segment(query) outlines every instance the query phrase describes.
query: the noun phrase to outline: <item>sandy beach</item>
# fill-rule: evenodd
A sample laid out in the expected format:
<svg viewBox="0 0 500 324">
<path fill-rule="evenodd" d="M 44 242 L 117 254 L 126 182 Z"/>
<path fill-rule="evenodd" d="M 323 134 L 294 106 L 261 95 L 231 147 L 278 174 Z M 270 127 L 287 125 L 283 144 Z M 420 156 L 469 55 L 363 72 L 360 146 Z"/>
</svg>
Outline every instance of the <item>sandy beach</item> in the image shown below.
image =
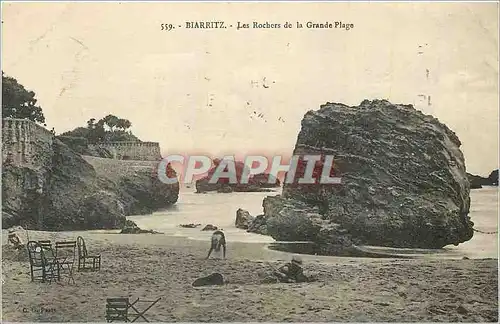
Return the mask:
<svg viewBox="0 0 500 324">
<path fill-rule="evenodd" d="M 74 273 L 76 284 L 68 284 L 64 279 L 59 283 L 30 283 L 29 262 L 7 246 L 5 232 L 3 236 L 3 271 L 2 304 L 4 321 L 55 322 L 104 322 L 106 297 L 125 297 L 149 299 L 163 298 L 145 314 L 150 321 L 163 322 L 190 322 L 273 321 L 278 322 L 373 321 L 498 322 L 498 259 L 379 259 L 302 256 L 305 274 L 313 274 L 318 278 L 317 282 L 294 284 L 265 284 L 264 279 L 268 273 L 290 259 L 292 254 L 269 250 L 261 243 L 228 243 L 227 260 L 222 260 L 214 256 L 209 260 L 204 260 L 208 247 L 207 242 L 163 235 L 138 234 L 134 235 L 87 232 L 62 232 L 54 233 L 29 231 L 30 239 L 47 239 L 56 240 L 75 239 L 79 234 L 85 238 L 90 253 L 100 253 L 102 257 L 102 269 L 98 272 Z M 193 280 L 213 272 L 220 272 L 224 277 L 226 284 L 222 286 L 191 287 Z"/>
</svg>

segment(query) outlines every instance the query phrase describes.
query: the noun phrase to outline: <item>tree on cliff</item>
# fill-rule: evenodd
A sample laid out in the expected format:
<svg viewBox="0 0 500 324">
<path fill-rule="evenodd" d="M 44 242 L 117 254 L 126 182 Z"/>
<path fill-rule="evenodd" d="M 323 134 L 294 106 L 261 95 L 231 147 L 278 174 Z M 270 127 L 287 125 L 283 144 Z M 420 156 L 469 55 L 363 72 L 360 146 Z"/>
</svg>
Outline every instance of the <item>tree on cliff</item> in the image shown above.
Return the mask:
<svg viewBox="0 0 500 324">
<path fill-rule="evenodd" d="M 35 92 L 26 90 L 15 78 L 6 76 L 2 70 L 2 117 L 28 119 L 35 122 L 41 123 L 45 123 L 45 119 L 41 107 L 36 105 L 37 101 L 35 98 Z"/>
<path fill-rule="evenodd" d="M 131 127 L 131 123 L 129 120 L 120 118 L 116 116 L 112 115 L 107 115 L 107 116 L 100 120 L 100 122 L 102 122 L 107 125 L 112 133 L 115 129 L 119 129 L 125 131 L 129 128 Z"/>
<path fill-rule="evenodd" d="M 126 119 L 123 119 L 113 115 L 108 115 L 97 121 L 94 117 L 87 121 L 87 127 L 79 127 L 71 131 L 63 133 L 62 136 L 67 137 L 81 137 L 86 138 L 89 143 L 109 142 L 120 141 L 129 141 L 140 142 L 140 140 L 128 130 L 132 125 L 130 121 Z"/>
</svg>

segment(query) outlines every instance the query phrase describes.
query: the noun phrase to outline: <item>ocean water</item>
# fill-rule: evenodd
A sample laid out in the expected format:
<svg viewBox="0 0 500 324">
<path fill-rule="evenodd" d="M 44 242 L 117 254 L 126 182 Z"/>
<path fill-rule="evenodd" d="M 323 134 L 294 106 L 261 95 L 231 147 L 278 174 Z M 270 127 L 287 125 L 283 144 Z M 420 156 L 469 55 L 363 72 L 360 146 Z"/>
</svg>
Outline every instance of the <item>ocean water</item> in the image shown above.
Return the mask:
<svg viewBox="0 0 500 324">
<path fill-rule="evenodd" d="M 277 189 L 276 192 L 226 193 L 212 193 L 200 194 L 194 193 L 194 188 L 182 188 L 177 203 L 169 209 L 158 211 L 150 215 L 130 216 L 126 218 L 134 221 L 141 228 L 154 230 L 165 233 L 166 235 L 181 236 L 197 240 L 208 240 L 212 233 L 211 231 L 200 231 L 207 224 L 211 224 L 223 229 L 228 240 L 232 242 L 249 242 L 262 243 L 275 242 L 271 237 L 252 233 L 248 233 L 244 230 L 238 229 L 235 226 L 236 211 L 240 208 L 247 210 L 252 216 L 263 214 L 262 201 L 267 196 L 277 195 L 281 193 L 281 189 Z M 178 226 L 181 224 L 191 224 L 203 224 L 197 228 L 182 228 Z"/>
<path fill-rule="evenodd" d="M 135 221 L 142 229 L 150 229 L 162 232 L 168 235 L 185 237 L 189 239 L 209 241 L 211 231 L 200 231 L 205 224 L 212 224 L 224 230 L 228 241 L 235 242 L 241 242 L 270 243 L 275 241 L 271 237 L 251 233 L 235 228 L 234 222 L 237 208 L 245 209 L 255 216 L 263 213 L 262 204 L 263 199 L 267 196 L 281 194 L 280 188 L 276 192 L 252 193 L 216 193 L 198 194 L 194 193 L 192 188 L 183 188 L 180 193 L 178 201 L 172 208 L 156 212 L 149 215 L 131 216 L 127 218 Z M 498 234 L 484 234 L 475 232 L 472 239 L 457 246 L 447 246 L 439 250 L 405 249 L 394 249 L 382 247 L 367 247 L 376 251 L 403 254 L 409 254 L 422 253 L 445 257 L 494 258 L 498 258 Z M 487 232 L 497 231 L 499 214 L 498 187 L 486 187 L 481 189 L 471 190 L 471 205 L 470 214 L 476 229 Z M 199 227 L 192 229 L 179 227 L 179 224 L 190 224 L 188 223 L 203 224 Z"/>
</svg>

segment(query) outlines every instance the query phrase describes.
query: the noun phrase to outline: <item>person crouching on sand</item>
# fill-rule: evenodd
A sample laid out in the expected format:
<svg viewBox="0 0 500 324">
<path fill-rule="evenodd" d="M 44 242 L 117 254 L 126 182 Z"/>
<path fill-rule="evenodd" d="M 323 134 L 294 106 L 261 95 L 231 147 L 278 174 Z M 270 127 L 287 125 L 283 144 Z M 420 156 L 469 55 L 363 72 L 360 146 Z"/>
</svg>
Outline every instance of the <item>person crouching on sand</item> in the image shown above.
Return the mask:
<svg viewBox="0 0 500 324">
<path fill-rule="evenodd" d="M 216 230 L 212 235 L 211 240 L 211 245 L 210 249 L 206 258 L 207 259 L 209 258 L 213 250 L 214 250 L 219 253 L 221 246 L 223 249 L 223 257 L 225 260 L 226 254 L 226 241 L 224 233 L 220 230 Z"/>
<path fill-rule="evenodd" d="M 294 256 L 291 261 L 279 268 L 278 270 L 274 271 L 274 275 L 277 277 L 280 282 L 307 282 L 308 278 L 303 274 L 302 264 L 302 260 L 298 257 Z"/>
</svg>

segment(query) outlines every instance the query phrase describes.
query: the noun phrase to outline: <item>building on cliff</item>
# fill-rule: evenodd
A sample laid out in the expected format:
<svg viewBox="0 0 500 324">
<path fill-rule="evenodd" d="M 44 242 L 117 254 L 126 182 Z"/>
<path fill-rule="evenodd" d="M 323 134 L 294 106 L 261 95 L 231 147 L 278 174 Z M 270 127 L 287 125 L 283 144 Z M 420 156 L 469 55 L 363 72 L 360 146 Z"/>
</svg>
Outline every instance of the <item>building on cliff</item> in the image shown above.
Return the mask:
<svg viewBox="0 0 500 324">
<path fill-rule="evenodd" d="M 53 143 L 54 136 L 50 131 L 39 125 L 29 120 L 23 119 L 4 118 L 2 121 L 2 163 L 31 164 L 37 164 L 36 160 L 40 157 L 38 153 L 37 146 L 45 147 L 45 149 L 49 149 Z"/>
<path fill-rule="evenodd" d="M 54 134 L 43 127 L 29 120 L 6 118 L 2 120 L 2 133 L 3 137 L 2 152 L 3 157 L 2 161 L 11 160 L 18 163 L 29 163 L 34 157 L 33 142 L 40 141 L 50 146 L 54 138 Z M 114 159 L 121 160 L 158 161 L 162 159 L 158 142 L 136 142 L 128 141 L 126 142 L 111 142 L 92 144 L 88 144 L 89 149 L 104 149 L 108 151 Z"/>
</svg>

